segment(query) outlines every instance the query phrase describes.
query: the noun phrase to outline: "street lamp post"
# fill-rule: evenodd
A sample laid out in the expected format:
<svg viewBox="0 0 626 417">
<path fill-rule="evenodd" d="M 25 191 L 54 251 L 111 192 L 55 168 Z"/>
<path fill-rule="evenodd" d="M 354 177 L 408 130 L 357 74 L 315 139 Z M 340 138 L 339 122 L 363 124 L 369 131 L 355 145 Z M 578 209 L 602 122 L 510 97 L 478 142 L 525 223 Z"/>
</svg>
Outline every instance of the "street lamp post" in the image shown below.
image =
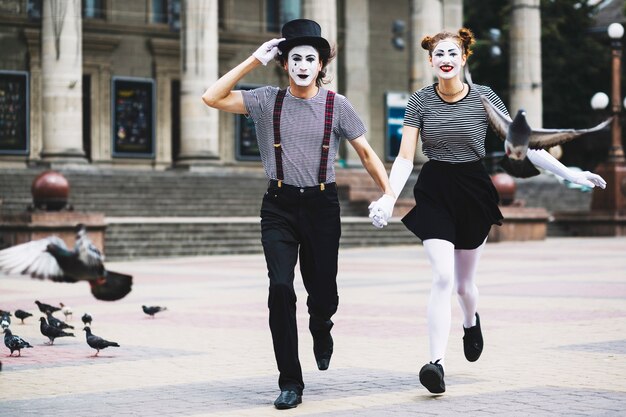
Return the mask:
<svg viewBox="0 0 626 417">
<path fill-rule="evenodd" d="M 602 212 L 618 220 L 619 217 L 623 221 L 626 214 L 626 161 L 622 144 L 622 132 L 620 116 L 622 111 L 621 88 L 621 66 L 622 50 L 621 39 L 624 33 L 624 27 L 618 23 L 612 23 L 608 28 L 607 33 L 611 39 L 612 57 L 612 73 L 611 110 L 613 117 L 611 128 L 611 146 L 607 160 L 597 168 L 597 173 L 607 180 L 607 186 L 606 190 L 594 189 L 591 207 L 592 212 Z M 592 106 L 606 105 L 606 94 L 604 97 L 596 95 L 592 101 Z M 617 234 L 623 234 L 625 226 L 615 228 Z"/>
</svg>

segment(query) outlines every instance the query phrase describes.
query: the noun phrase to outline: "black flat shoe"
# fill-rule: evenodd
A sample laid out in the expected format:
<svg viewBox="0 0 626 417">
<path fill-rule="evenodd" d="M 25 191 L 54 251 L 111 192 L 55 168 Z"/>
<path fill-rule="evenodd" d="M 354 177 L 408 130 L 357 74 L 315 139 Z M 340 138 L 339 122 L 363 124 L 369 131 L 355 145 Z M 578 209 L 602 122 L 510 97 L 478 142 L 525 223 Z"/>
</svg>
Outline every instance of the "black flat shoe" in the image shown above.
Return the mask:
<svg viewBox="0 0 626 417">
<path fill-rule="evenodd" d="M 288 409 L 298 407 L 296 406 L 302 402 L 302 396 L 291 390 L 282 390 L 280 394 L 276 400 L 275 399 L 274 406 L 278 409 Z"/>
<path fill-rule="evenodd" d="M 332 356 L 334 343 L 330 332 L 325 332 L 322 334 L 313 334 L 313 348 L 316 361 L 319 370 L 327 370 L 329 366 L 330 360 Z"/>
<path fill-rule="evenodd" d="M 431 362 L 423 366 L 420 371 L 419 376 L 420 383 L 425 387 L 432 393 L 436 394 L 440 394 L 445 392 L 444 372 L 442 365 L 439 364 L 439 359 L 434 362 L 435 363 Z"/>
<path fill-rule="evenodd" d="M 476 319 L 476 325 L 469 328 L 463 327 L 464 333 L 463 339 L 464 351 L 465 356 L 468 361 L 473 362 L 479 359 L 483 350 L 483 339 L 480 324 L 480 318 L 478 314 L 479 313 L 475 313 Z"/>
</svg>

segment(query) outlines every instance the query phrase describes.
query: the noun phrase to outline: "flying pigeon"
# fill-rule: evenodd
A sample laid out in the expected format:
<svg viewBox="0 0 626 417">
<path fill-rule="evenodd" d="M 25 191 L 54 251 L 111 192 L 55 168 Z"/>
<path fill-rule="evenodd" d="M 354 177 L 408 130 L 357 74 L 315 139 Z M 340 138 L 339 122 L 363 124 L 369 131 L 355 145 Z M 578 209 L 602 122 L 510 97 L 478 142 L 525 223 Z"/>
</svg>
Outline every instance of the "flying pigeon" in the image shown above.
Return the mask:
<svg viewBox="0 0 626 417">
<path fill-rule="evenodd" d="M 50 342 L 49 344 L 51 345 L 54 343 L 54 339 L 58 337 L 62 337 L 69 336 L 74 337 L 74 334 L 66 332 L 56 327 L 49 325 L 44 317 L 40 317 L 40 330 L 43 335 L 49 338 Z"/>
<path fill-rule="evenodd" d="M 167 308 L 166 307 L 154 306 L 148 306 L 142 305 L 143 312 L 153 318 L 156 313 L 167 310 Z"/>
<path fill-rule="evenodd" d="M 4 331 L 4 341 L 5 345 L 10 351 L 10 357 L 16 349 L 18 352 L 18 356 L 21 356 L 21 349 L 26 348 L 33 348 L 30 344 L 17 335 L 13 335 L 10 329 L 6 328 Z"/>
<path fill-rule="evenodd" d="M 36 303 L 40 311 L 41 312 L 45 314 L 48 312 L 52 312 L 53 313 L 57 311 L 60 311 L 60 308 L 35 300 L 35 305 Z"/>
<path fill-rule="evenodd" d="M 120 347 L 119 343 L 108 341 L 96 335 L 92 334 L 90 327 L 87 326 L 83 329 L 86 333 L 86 340 L 88 345 L 92 348 L 97 350 L 94 356 L 97 356 L 100 350 L 109 347 Z"/>
<path fill-rule="evenodd" d="M 70 325 L 55 317 L 50 313 L 48 313 L 50 312 L 46 313 L 48 320 L 48 324 L 54 327 L 61 329 L 74 329 L 74 326 Z"/>
<path fill-rule="evenodd" d="M 32 314 L 23 310 L 19 309 L 16 309 L 14 313 L 15 317 L 16 317 L 21 320 L 22 325 L 23 324 L 25 319 L 31 316 L 32 316 Z"/>
<path fill-rule="evenodd" d="M 132 276 L 106 270 L 103 263 L 104 257 L 87 236 L 85 225 L 79 224 L 77 228 L 76 243 L 73 250 L 69 250 L 61 238 L 54 236 L 17 245 L 0 251 L 0 271 L 7 273 L 29 275 L 34 278 L 47 279 L 57 282 L 70 282 L 85 281 L 89 282 L 93 296 L 99 300 L 112 301 L 121 299 L 131 291 L 132 281 Z M 60 310 L 57 306 L 52 312 Z"/>
<path fill-rule="evenodd" d="M 73 312 L 71 307 L 68 306 L 61 302 L 59 304 L 61 308 L 61 312 L 64 314 L 66 321 L 68 318 L 68 316 L 73 316 Z"/>
<path fill-rule="evenodd" d="M 587 129 L 532 129 L 528 124 L 525 110 L 519 110 L 513 120 L 503 113 L 489 101 L 486 96 L 481 94 L 480 98 L 485 109 L 490 126 L 499 138 L 504 141 L 505 157 L 501 163 L 502 167 L 511 175 L 522 178 L 532 177 L 540 173 L 528 159 L 526 154 L 528 149 L 545 149 L 568 142 L 585 134 L 600 131 L 612 122 L 612 117 L 594 127 Z"/>
<path fill-rule="evenodd" d="M 92 317 L 88 313 L 84 313 L 84 314 L 81 318 L 82 321 L 84 325 L 90 325 L 92 321 Z"/>
</svg>

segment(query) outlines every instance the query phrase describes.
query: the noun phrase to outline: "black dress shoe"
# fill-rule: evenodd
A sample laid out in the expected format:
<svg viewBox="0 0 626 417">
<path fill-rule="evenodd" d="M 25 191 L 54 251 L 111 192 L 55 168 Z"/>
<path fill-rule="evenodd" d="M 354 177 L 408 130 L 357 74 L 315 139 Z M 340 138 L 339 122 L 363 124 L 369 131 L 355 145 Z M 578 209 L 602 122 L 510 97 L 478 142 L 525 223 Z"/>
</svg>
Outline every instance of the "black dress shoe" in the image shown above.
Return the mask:
<svg viewBox="0 0 626 417">
<path fill-rule="evenodd" d="M 313 333 L 313 348 L 316 361 L 319 370 L 326 370 L 328 369 L 333 350 L 334 343 L 330 332 L 325 332 L 321 333 Z"/>
<path fill-rule="evenodd" d="M 277 409 L 288 409 L 298 407 L 296 406 L 302 402 L 302 396 L 296 392 L 292 390 L 282 390 L 280 394 L 276 400 L 275 400 L 274 404 Z"/>
<path fill-rule="evenodd" d="M 463 327 L 464 333 L 463 339 L 464 351 L 465 356 L 468 361 L 473 362 L 479 359 L 481 355 L 483 348 L 483 339 L 480 324 L 480 318 L 478 314 L 479 313 L 475 313 L 476 319 L 476 325 L 469 328 Z"/>
<path fill-rule="evenodd" d="M 423 366 L 420 371 L 419 376 L 420 383 L 425 387 L 432 393 L 436 394 L 440 394 L 445 392 L 444 372 L 442 365 L 439 363 L 439 359 L 434 362 L 435 363 L 431 362 Z"/>
</svg>

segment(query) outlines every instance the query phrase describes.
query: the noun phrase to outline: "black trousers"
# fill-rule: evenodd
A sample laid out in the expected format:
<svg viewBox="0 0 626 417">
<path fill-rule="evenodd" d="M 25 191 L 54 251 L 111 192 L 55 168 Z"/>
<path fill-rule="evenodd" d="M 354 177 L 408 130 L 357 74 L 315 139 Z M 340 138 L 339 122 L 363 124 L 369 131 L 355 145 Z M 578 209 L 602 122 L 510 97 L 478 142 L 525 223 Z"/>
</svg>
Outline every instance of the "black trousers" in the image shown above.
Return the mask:
<svg viewBox="0 0 626 417">
<path fill-rule="evenodd" d="M 309 327 L 312 334 L 330 332 L 332 325 L 331 316 L 337 311 L 338 297 L 336 280 L 339 242 L 341 232 L 339 203 L 335 183 L 326 184 L 325 190 L 315 187 L 300 188 L 284 184 L 279 189 L 275 181 L 271 181 L 263 200 L 261 211 L 262 242 L 269 276 L 269 323 L 272 335 L 274 350 L 279 372 L 279 388 L 292 389 L 301 394 L 304 386 L 298 354 L 298 339 L 296 319 L 296 295 L 294 289 L 294 271 L 299 256 L 301 273 L 308 296 Z"/>
</svg>

